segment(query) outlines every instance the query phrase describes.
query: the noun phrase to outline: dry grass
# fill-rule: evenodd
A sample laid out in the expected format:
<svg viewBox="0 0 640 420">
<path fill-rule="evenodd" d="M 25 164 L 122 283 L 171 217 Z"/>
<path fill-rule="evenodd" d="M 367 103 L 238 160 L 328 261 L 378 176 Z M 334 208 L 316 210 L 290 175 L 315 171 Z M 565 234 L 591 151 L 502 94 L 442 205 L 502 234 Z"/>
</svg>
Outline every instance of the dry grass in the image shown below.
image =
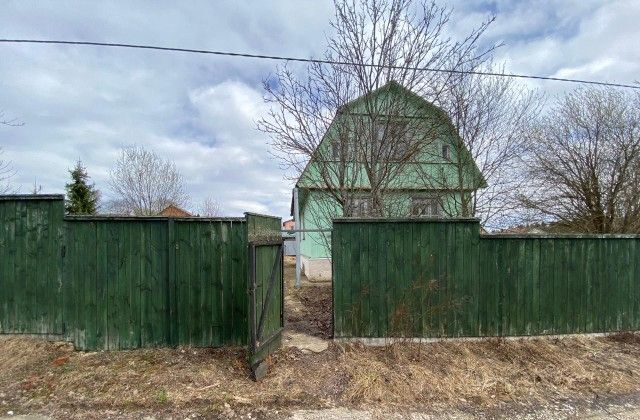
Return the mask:
<svg viewBox="0 0 640 420">
<path fill-rule="evenodd" d="M 305 354 L 296 349 L 284 349 L 271 356 L 269 376 L 260 383 L 253 382 L 247 369 L 244 349 L 237 348 L 211 349 L 187 348 L 83 353 L 74 351 L 69 344 L 47 342 L 36 338 L 0 336 L 0 412 L 41 413 L 68 418 L 142 417 L 146 414 L 183 418 L 195 412 L 206 418 L 218 416 L 228 418 L 243 412 L 261 413 L 270 418 L 285 410 L 336 407 L 375 407 L 392 410 L 433 407 L 461 407 L 473 410 L 489 410 L 504 404 L 541 405 L 550 400 L 638 393 L 640 385 L 640 334 L 625 333 L 610 337 L 525 340 L 521 341 L 489 340 L 477 342 L 445 342 L 425 344 L 399 343 L 385 347 L 369 348 L 356 344 L 332 345 L 322 354 Z M 288 328 L 314 335 L 325 336 L 330 332 L 330 287 L 308 284 L 299 291 L 292 288 L 292 265 L 286 266 L 287 286 L 286 307 Z"/>
<path fill-rule="evenodd" d="M 635 392 L 640 384 L 640 340 L 637 335 L 632 335 L 633 339 L 605 338 L 568 338 L 559 340 L 547 339 L 514 341 L 490 340 L 479 342 L 444 342 L 425 345 L 399 344 L 382 349 L 354 347 L 346 351 L 351 362 L 344 365 L 350 379 L 343 395 L 344 399 L 352 403 L 377 402 L 394 405 L 417 405 L 438 402 L 471 402 L 480 406 L 492 406 L 501 402 L 543 403 L 550 398 L 570 398 L 581 395 L 599 395 Z"/>
<path fill-rule="evenodd" d="M 404 343 L 380 348 L 367 348 L 360 345 L 333 345 L 322 354 L 303 354 L 294 349 L 282 350 L 272 357 L 270 374 L 263 382 L 256 384 L 250 380 L 242 349 L 169 349 L 87 353 L 75 352 L 67 345 L 46 342 L 31 338 L 0 337 L 0 397 L 2 410 L 58 413 L 77 412 L 83 417 L 98 410 L 113 410 L 117 413 L 148 411 L 171 413 L 187 409 L 211 415 L 228 409 L 225 404 L 235 410 L 262 408 L 268 410 L 370 405 L 408 408 L 447 404 L 487 408 L 503 403 L 542 403 L 551 398 L 631 393 L 640 388 L 640 337 L 634 333 L 606 338 L 578 338 L 517 341 L 447 342 L 417 345 Z"/>
</svg>

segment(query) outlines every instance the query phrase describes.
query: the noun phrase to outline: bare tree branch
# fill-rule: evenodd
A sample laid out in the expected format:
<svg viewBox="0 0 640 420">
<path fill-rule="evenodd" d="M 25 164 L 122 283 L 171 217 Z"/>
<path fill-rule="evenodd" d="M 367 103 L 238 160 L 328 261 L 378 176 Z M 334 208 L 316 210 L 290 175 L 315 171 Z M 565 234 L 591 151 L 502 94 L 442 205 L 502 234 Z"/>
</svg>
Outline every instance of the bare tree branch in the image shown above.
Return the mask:
<svg viewBox="0 0 640 420">
<path fill-rule="evenodd" d="M 512 79 L 472 74 L 455 74 L 453 86 L 440 97 L 438 103 L 448 114 L 460 140 L 453 145 L 448 157 L 443 156 L 444 151 L 437 147 L 429 149 L 435 154 L 434 159 L 443 159 L 449 167 L 438 177 L 431 172 L 421 173 L 421 180 L 427 185 L 431 184 L 436 188 L 450 188 L 454 194 L 443 206 L 446 214 L 480 218 L 484 227 L 495 228 L 512 222 L 516 210 L 521 208 L 515 195 L 526 180 L 521 160 L 526 148 L 525 134 L 530 121 L 539 114 L 543 102 L 541 95 L 527 89 Z M 490 60 L 481 65 L 481 69 L 488 72 L 499 72 Z M 478 173 L 468 170 L 476 166 L 484 181 L 485 187 L 478 189 Z"/>
<path fill-rule="evenodd" d="M 523 204 L 540 217 L 553 221 L 571 231 L 600 233 L 623 232 L 640 233 L 640 112 L 640 94 L 631 94 L 612 89 L 577 89 L 559 99 L 549 113 L 540 119 L 529 134 L 530 152 L 527 160 L 530 183 L 521 198 Z"/>
<path fill-rule="evenodd" d="M 397 206 L 388 199 L 389 191 L 402 188 L 398 179 L 433 140 L 438 137 L 442 122 L 440 118 L 424 118 L 424 104 L 417 107 L 414 95 L 386 95 L 383 100 L 371 93 L 394 82 L 421 97 L 433 102 L 452 89 L 453 74 L 419 71 L 414 67 L 448 68 L 453 70 L 468 69 L 481 64 L 492 51 L 493 47 L 480 52 L 477 47 L 478 39 L 494 19 L 488 19 L 461 41 L 454 41 L 444 35 L 452 11 L 425 0 L 334 0 L 335 12 L 324 58 L 329 61 L 355 64 L 309 64 L 302 76 L 287 66 L 278 69 L 275 80 L 265 80 L 266 101 L 272 106 L 268 116 L 258 122 L 258 128 L 271 136 L 274 153 L 295 178 L 313 173 L 316 178 L 304 180 L 326 196 L 324 201 L 325 222 L 335 217 L 352 215 L 362 203 L 357 200 L 365 191 L 368 198 L 366 208 L 371 215 L 391 214 Z M 304 172 L 308 165 L 315 170 Z"/>
<path fill-rule="evenodd" d="M 0 125 L 12 126 L 13 127 L 23 126 L 25 122 L 21 122 L 14 118 L 15 119 L 6 119 L 5 116 L 4 112 L 0 110 Z"/>
<path fill-rule="evenodd" d="M 0 194 L 8 194 L 13 193 L 17 190 L 13 186 L 11 182 L 16 173 L 13 167 L 11 162 L 2 158 L 3 151 L 4 150 L 0 149 Z"/>
<path fill-rule="evenodd" d="M 184 206 L 188 203 L 188 197 L 184 189 L 182 176 L 172 161 L 163 159 L 154 152 L 147 150 L 141 146 L 131 146 L 122 150 L 121 155 L 110 172 L 110 186 L 115 198 L 110 207 L 112 212 L 136 215 L 156 215 L 169 205 Z"/>
<path fill-rule="evenodd" d="M 206 197 L 202 202 L 199 208 L 198 212 L 199 216 L 206 217 L 217 217 L 221 215 L 221 207 L 218 201 L 211 197 Z"/>
<path fill-rule="evenodd" d="M 3 151 L 0 147 L 0 194 L 4 194 L 15 193 L 16 191 L 11 182 L 16 173 L 11 162 L 2 158 Z M 0 110 L 0 125 L 8 126 L 13 127 L 17 127 L 25 124 L 14 119 L 9 120 L 4 118 L 4 112 Z"/>
</svg>

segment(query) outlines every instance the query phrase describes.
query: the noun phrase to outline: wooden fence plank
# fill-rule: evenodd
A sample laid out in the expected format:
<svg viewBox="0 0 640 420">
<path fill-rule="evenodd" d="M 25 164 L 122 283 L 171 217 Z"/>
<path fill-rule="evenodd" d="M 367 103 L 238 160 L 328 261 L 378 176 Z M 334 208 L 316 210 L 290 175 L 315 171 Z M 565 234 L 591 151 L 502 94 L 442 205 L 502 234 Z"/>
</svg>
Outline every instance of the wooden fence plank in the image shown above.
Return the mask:
<svg viewBox="0 0 640 420">
<path fill-rule="evenodd" d="M 385 329 L 383 320 L 397 325 L 397 310 L 409 302 L 419 303 L 411 317 L 413 324 L 410 328 L 415 336 L 492 336 L 554 334 L 581 332 L 604 332 L 638 328 L 640 323 L 640 236 L 612 237 L 565 236 L 519 237 L 480 235 L 478 224 L 466 221 L 433 221 L 403 220 L 397 221 L 340 219 L 334 222 L 334 305 L 335 333 L 337 337 L 377 336 L 384 337 L 395 335 L 394 328 Z M 438 282 L 438 290 L 430 296 L 416 290 L 416 278 L 435 278 Z M 457 309 L 446 308 L 457 300 L 466 302 Z"/>
</svg>

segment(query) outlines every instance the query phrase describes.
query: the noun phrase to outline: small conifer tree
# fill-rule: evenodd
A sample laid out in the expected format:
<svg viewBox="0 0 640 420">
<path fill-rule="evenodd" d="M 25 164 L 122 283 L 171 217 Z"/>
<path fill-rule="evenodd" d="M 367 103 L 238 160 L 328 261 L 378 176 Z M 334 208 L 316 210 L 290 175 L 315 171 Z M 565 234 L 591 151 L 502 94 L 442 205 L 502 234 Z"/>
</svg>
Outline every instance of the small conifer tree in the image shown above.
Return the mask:
<svg viewBox="0 0 640 420">
<path fill-rule="evenodd" d="M 99 191 L 95 189 L 95 184 L 89 184 L 90 178 L 85 167 L 79 159 L 75 168 L 69 171 L 72 179 L 70 183 L 66 184 L 66 210 L 68 214 L 82 214 L 91 215 L 96 213 L 99 199 Z"/>
</svg>

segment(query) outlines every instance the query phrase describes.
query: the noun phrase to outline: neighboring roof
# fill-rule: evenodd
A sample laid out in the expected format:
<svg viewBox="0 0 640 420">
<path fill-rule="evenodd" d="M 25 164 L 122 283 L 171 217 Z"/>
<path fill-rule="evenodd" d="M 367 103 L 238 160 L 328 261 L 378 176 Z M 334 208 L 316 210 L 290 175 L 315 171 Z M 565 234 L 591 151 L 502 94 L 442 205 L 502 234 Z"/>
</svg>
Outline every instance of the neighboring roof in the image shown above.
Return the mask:
<svg viewBox="0 0 640 420">
<path fill-rule="evenodd" d="M 193 215 L 185 210 L 181 208 L 174 205 L 169 205 L 159 213 L 159 216 L 172 217 L 192 217 Z"/>
<path fill-rule="evenodd" d="M 41 200 L 64 200 L 64 195 L 60 194 L 9 194 L 5 195 L 0 195 L 0 200 L 4 201 Z"/>
<path fill-rule="evenodd" d="M 388 82 L 384 85 L 346 103 L 338 108 L 334 120 L 330 123 L 329 128 L 333 125 L 336 117 L 348 109 L 355 106 L 366 98 L 373 96 L 385 91 L 395 91 L 406 95 L 435 113 L 438 117 L 442 118 L 444 123 L 448 126 L 460 142 L 464 141 L 459 136 L 457 131 L 449 115 L 441 108 L 397 82 L 393 80 Z M 475 168 L 476 172 L 480 177 L 480 181 L 479 188 L 487 187 L 487 183 L 482 172 L 478 168 L 475 160 L 471 159 Z M 312 157 L 306 164 L 296 182 L 295 187 L 300 187 L 300 181 L 307 171 L 313 159 Z M 317 147 L 319 147 L 325 141 L 326 131 Z M 292 210 L 291 215 L 293 215 L 293 196 L 292 199 Z M 466 147 L 462 149 L 467 150 Z"/>
<path fill-rule="evenodd" d="M 499 231 L 498 233 L 503 234 L 543 234 L 548 233 L 547 229 L 540 225 L 516 225 L 518 226 L 513 226 Z"/>
</svg>

